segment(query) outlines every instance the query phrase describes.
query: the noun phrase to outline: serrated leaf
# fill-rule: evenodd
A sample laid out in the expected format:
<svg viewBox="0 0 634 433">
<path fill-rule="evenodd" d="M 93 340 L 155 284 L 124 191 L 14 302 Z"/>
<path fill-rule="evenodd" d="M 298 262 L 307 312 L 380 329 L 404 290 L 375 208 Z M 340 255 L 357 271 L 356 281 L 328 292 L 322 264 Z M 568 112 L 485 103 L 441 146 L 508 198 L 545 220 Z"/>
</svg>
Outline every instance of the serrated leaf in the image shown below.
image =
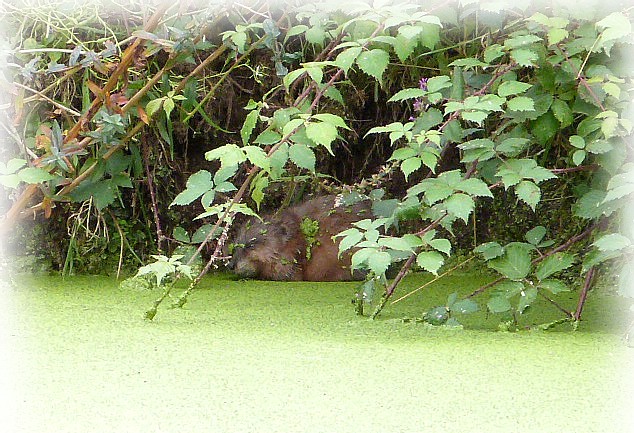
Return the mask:
<svg viewBox="0 0 634 433">
<path fill-rule="evenodd" d="M 419 88 L 406 88 L 408 89 L 403 89 L 392 96 L 387 102 L 397 102 L 409 99 L 418 98 L 423 96 L 427 94 L 427 91 L 423 90 Z"/>
<path fill-rule="evenodd" d="M 515 192 L 518 198 L 528 204 L 534 212 L 541 198 L 541 191 L 539 187 L 533 182 L 524 180 L 519 183 L 515 188 Z"/>
<path fill-rule="evenodd" d="M 294 144 L 289 147 L 289 157 L 294 164 L 301 168 L 304 168 L 314 172 L 315 168 L 316 158 L 314 153 L 312 149 L 307 146 L 303 144 Z"/>
<path fill-rule="evenodd" d="M 587 155 L 585 151 L 583 150 L 577 150 L 572 154 L 572 159 L 573 163 L 577 166 L 581 165 L 584 161 Z"/>
<path fill-rule="evenodd" d="M 584 149 L 586 145 L 584 138 L 580 136 L 576 135 L 573 135 L 569 137 L 569 141 L 572 146 L 578 149 Z"/>
<path fill-rule="evenodd" d="M 416 260 L 418 265 L 423 269 L 436 275 L 438 271 L 443 264 L 444 260 L 443 256 L 439 253 L 434 251 L 424 251 L 419 253 Z"/>
<path fill-rule="evenodd" d="M 275 144 L 281 140 L 282 136 L 275 131 L 268 129 L 258 135 L 254 141 L 254 143 L 265 145 Z"/>
<path fill-rule="evenodd" d="M 544 226 L 537 226 L 525 233 L 525 238 L 530 244 L 535 245 L 539 245 L 542 240 L 546 234 L 547 230 Z"/>
<path fill-rule="evenodd" d="M 244 151 L 239 147 L 232 143 L 230 143 L 225 145 L 207 152 L 205 154 L 205 159 L 210 161 L 215 159 L 219 159 L 223 167 L 232 166 L 236 166 L 245 161 L 247 157 Z"/>
<path fill-rule="evenodd" d="M 571 254 L 560 252 L 547 257 L 547 258 L 539 263 L 535 272 L 535 276 L 541 281 L 571 266 L 575 262 L 575 258 Z"/>
<path fill-rule="evenodd" d="M 321 114 L 316 114 L 311 117 L 318 120 L 326 122 L 339 128 L 343 128 L 347 130 L 351 130 L 350 129 L 343 119 L 343 118 L 337 115 L 329 113 L 319 113 Z"/>
<path fill-rule="evenodd" d="M 186 189 L 177 195 L 170 206 L 177 205 L 185 205 L 189 204 L 213 188 L 213 183 L 211 179 L 211 173 L 206 170 L 200 170 L 189 177 L 186 184 Z"/>
<path fill-rule="evenodd" d="M 492 44 L 485 49 L 483 58 L 485 62 L 489 63 L 489 64 L 500 57 L 502 57 L 505 53 L 500 44 Z"/>
<path fill-rule="evenodd" d="M 240 132 L 241 138 L 244 145 L 247 145 L 254 128 L 255 128 L 258 118 L 259 114 L 259 110 L 252 110 L 246 117 Z"/>
<path fill-rule="evenodd" d="M 533 287 L 530 287 L 520 293 L 520 298 L 518 302 L 517 311 L 521 314 L 534 302 L 537 297 L 537 289 Z"/>
<path fill-rule="evenodd" d="M 451 78 L 445 75 L 437 76 L 427 79 L 427 91 L 431 93 L 438 92 L 443 89 L 448 88 L 452 86 Z"/>
<path fill-rule="evenodd" d="M 480 245 L 474 248 L 474 252 L 481 253 L 484 259 L 487 260 L 502 256 L 504 254 L 504 250 L 500 244 L 496 242 L 489 242 Z"/>
<path fill-rule="evenodd" d="M 391 263 L 391 256 L 388 252 L 382 251 L 378 251 L 368 257 L 367 263 L 370 270 L 376 275 L 383 275 L 388 268 Z"/>
<path fill-rule="evenodd" d="M 355 228 L 350 228 L 341 233 L 339 233 L 336 237 L 343 236 L 343 237 L 339 243 L 338 250 L 339 248 L 339 256 L 345 251 L 351 248 L 361 241 L 364 237 L 362 232 Z"/>
<path fill-rule="evenodd" d="M 303 68 L 301 68 L 292 71 L 285 75 L 282 81 L 288 92 L 289 89 L 291 84 L 296 80 L 303 74 L 307 71 Z"/>
<path fill-rule="evenodd" d="M 500 97 L 505 97 L 525 92 L 527 90 L 533 86 L 526 83 L 515 81 L 504 81 L 498 88 L 497 92 Z"/>
<path fill-rule="evenodd" d="M 179 226 L 177 226 L 173 231 L 173 238 L 177 240 L 178 241 L 185 243 L 189 243 L 191 240 L 185 229 Z"/>
<path fill-rule="evenodd" d="M 378 239 L 378 243 L 379 245 L 393 250 L 400 251 L 413 252 L 413 248 L 411 244 L 407 239 L 395 237 L 386 237 Z"/>
<path fill-rule="evenodd" d="M 363 49 L 360 47 L 351 47 L 346 49 L 338 54 L 335 60 L 335 64 L 342 69 L 347 73 L 349 69 L 355 61 Z"/>
<path fill-rule="evenodd" d="M 433 248 L 444 253 L 448 256 L 451 254 L 451 244 L 449 240 L 442 238 L 437 238 L 439 239 L 434 239 L 428 242 L 429 245 Z"/>
<path fill-rule="evenodd" d="M 600 251 L 618 251 L 628 247 L 631 245 L 630 239 L 618 233 L 614 233 L 603 236 L 593 243 Z"/>
<path fill-rule="evenodd" d="M 527 97 L 523 96 L 519 96 L 511 99 L 507 102 L 507 109 L 515 111 L 534 111 L 534 102 L 532 98 Z"/>
<path fill-rule="evenodd" d="M 487 263 L 489 267 L 497 271 L 510 280 L 522 280 L 528 275 L 531 269 L 531 260 L 529 252 L 523 247 L 519 245 L 511 244 L 505 248 L 505 252 L 503 256 L 491 260 Z"/>
<path fill-rule="evenodd" d="M 515 49 L 511 51 L 511 58 L 517 62 L 519 66 L 525 67 L 529 67 L 534 66 L 533 62 L 538 60 L 539 57 L 538 54 L 531 50 L 525 49 Z"/>
<path fill-rule="evenodd" d="M 48 181 L 54 179 L 54 176 L 45 169 L 36 167 L 27 167 L 20 170 L 17 174 L 18 178 L 26 183 L 31 184 L 37 184 Z"/>
<path fill-rule="evenodd" d="M 488 300 L 487 305 L 488 310 L 493 313 L 503 313 L 509 311 L 512 307 L 509 300 L 505 297 L 499 296 L 495 296 L 497 297 L 492 297 Z"/>
<path fill-rule="evenodd" d="M 565 283 L 560 280 L 554 279 L 545 279 L 540 281 L 538 287 L 545 289 L 555 295 L 562 292 L 567 292 L 571 290 Z"/>
<path fill-rule="evenodd" d="M 336 138 L 338 134 L 337 129 L 333 124 L 325 122 L 318 122 L 320 123 L 311 122 L 306 125 L 306 133 L 307 137 L 316 143 L 320 144 L 327 148 L 332 155 L 331 144 Z"/>
<path fill-rule="evenodd" d="M 389 60 L 389 54 L 385 51 L 381 49 L 373 49 L 371 50 L 362 52 L 356 59 L 356 62 L 361 69 L 367 74 L 373 77 L 380 82 L 382 81 L 382 76 L 388 66 Z"/>
<path fill-rule="evenodd" d="M 452 67 L 459 67 L 464 68 L 467 70 L 476 67 L 486 67 L 490 65 L 475 58 L 462 58 L 454 61 L 447 66 Z"/>
<path fill-rule="evenodd" d="M 466 223 L 468 222 L 468 218 L 471 213 L 475 207 L 475 203 L 469 195 L 461 193 L 455 193 L 445 200 L 444 203 L 449 213 L 461 219 Z"/>
<path fill-rule="evenodd" d="M 266 171 L 270 171 L 270 164 L 266 153 L 262 148 L 255 146 L 244 146 L 242 149 L 250 162 Z"/>
<path fill-rule="evenodd" d="M 571 125 L 574 119 L 572 111 L 568 104 L 564 101 L 560 99 L 556 98 L 551 105 L 551 109 L 555 117 L 560 123 L 561 128 L 565 128 Z"/>
<path fill-rule="evenodd" d="M 477 303 L 473 300 L 468 298 L 466 299 L 462 299 L 455 302 L 451 305 L 451 311 L 455 313 L 468 314 L 477 312 L 479 308 Z"/>
<path fill-rule="evenodd" d="M 480 179 L 476 178 L 470 178 L 462 181 L 457 185 L 457 189 L 458 189 L 470 195 L 485 197 L 494 197 L 486 183 Z"/>
<path fill-rule="evenodd" d="M 414 156 L 415 157 L 410 157 L 406 159 L 402 162 L 400 167 L 404 175 L 406 180 L 410 174 L 419 169 L 422 165 L 422 161 L 420 157 Z"/>
</svg>

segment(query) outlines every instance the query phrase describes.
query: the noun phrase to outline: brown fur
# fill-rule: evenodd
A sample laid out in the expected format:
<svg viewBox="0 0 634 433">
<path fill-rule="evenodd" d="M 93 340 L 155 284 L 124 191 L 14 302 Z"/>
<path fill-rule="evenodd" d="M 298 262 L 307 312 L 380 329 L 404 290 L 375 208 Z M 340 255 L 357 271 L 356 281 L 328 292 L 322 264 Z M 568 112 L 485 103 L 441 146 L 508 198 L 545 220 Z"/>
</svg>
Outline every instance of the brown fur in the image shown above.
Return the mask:
<svg viewBox="0 0 634 433">
<path fill-rule="evenodd" d="M 270 280 L 305 281 L 341 281 L 362 279 L 363 275 L 358 272 L 350 273 L 350 253 L 345 253 L 338 259 L 338 241 L 333 241 L 332 236 L 351 227 L 351 223 L 371 217 L 370 204 L 367 200 L 351 206 L 341 205 L 335 208 L 335 195 L 319 197 L 283 211 L 277 215 L 264 218 L 263 222 L 256 220 L 249 221 L 239 229 L 234 245 L 233 257 L 229 265 L 240 277 Z M 311 246 L 311 257 L 307 261 L 306 254 L 307 246 L 305 237 L 300 228 L 301 221 L 307 217 L 320 223 L 315 245 Z"/>
</svg>

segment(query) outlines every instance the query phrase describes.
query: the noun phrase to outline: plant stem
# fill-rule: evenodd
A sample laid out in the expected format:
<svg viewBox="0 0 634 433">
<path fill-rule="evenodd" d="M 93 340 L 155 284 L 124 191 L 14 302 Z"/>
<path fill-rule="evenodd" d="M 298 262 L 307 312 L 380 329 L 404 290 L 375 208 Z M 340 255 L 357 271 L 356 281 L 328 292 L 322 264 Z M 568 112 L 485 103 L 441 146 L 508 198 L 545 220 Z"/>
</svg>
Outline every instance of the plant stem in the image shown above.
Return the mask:
<svg viewBox="0 0 634 433">
<path fill-rule="evenodd" d="M 595 267 L 591 267 L 587 272 L 584 285 L 580 294 L 576 310 L 573 317 L 576 322 L 580 320 L 582 312 L 587 296 L 590 286 L 591 288 L 593 278 L 595 274 Z"/>
</svg>

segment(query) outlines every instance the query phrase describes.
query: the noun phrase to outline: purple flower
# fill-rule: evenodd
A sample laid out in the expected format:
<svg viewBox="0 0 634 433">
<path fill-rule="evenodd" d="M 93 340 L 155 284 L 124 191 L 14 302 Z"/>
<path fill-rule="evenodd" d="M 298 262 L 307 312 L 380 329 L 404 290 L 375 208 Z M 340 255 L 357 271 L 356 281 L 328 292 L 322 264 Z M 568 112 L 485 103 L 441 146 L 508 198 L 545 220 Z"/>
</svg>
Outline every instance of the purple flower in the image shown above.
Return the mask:
<svg viewBox="0 0 634 433">
<path fill-rule="evenodd" d="M 427 89 L 427 84 L 428 78 L 421 78 L 419 81 L 419 88 L 426 91 Z"/>
<path fill-rule="evenodd" d="M 413 107 L 414 111 L 421 111 L 423 108 L 423 101 L 420 99 L 416 99 L 413 104 Z"/>
</svg>

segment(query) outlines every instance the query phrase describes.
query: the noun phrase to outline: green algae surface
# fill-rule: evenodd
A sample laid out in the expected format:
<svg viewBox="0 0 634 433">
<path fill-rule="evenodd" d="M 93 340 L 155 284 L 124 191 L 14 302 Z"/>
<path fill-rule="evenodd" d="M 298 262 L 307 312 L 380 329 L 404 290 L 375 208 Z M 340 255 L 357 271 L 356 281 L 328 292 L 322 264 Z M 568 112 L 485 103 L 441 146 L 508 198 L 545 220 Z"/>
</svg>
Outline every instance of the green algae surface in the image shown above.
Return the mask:
<svg viewBox="0 0 634 433">
<path fill-rule="evenodd" d="M 633 430 L 630 405 L 634 351 L 621 341 L 622 325 L 612 318 L 626 311 L 623 302 L 607 296 L 590 296 L 579 331 L 571 332 L 566 324 L 553 331 L 496 332 L 498 319 L 483 312 L 460 318 L 468 330 L 432 327 L 403 319 L 416 317 L 429 307 L 442 304 L 451 290 L 466 294 L 490 280 L 488 275 L 458 274 L 395 305 L 387 307 L 377 321 L 355 317 L 351 303 L 355 283 L 287 283 L 235 280 L 225 275 L 206 277 L 182 309 L 161 309 L 153 322 L 143 320 L 143 313 L 159 293 L 120 287 L 114 279 L 103 277 L 19 277 L 1 287 L 5 309 L 1 316 L 3 352 L 3 423 L 7 432 L 343 432 L 440 432 L 625 432 Z M 556 310 L 542 309 L 541 314 L 522 318 L 527 326 L 560 317 Z M 402 294 L 420 285 L 425 280 L 415 276 L 403 283 Z M 568 308 L 574 306 L 575 296 L 558 300 Z"/>
</svg>

